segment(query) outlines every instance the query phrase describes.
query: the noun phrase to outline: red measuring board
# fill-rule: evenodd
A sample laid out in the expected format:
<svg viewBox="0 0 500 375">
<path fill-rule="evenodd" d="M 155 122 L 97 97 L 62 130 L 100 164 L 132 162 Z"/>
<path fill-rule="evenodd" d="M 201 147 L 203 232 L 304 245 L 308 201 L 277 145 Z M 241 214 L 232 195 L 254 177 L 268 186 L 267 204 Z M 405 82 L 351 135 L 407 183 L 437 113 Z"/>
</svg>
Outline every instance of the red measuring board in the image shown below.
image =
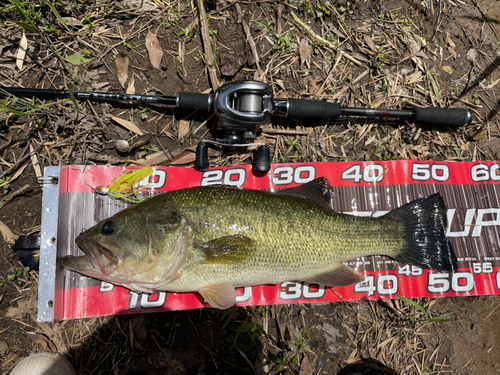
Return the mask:
<svg viewBox="0 0 500 375">
<path fill-rule="evenodd" d="M 202 173 L 191 168 L 155 167 L 155 173 L 141 183 L 147 186 L 146 196 L 195 186 L 228 185 L 252 189 L 274 190 L 296 186 L 324 176 L 333 188 L 332 208 L 336 211 L 354 215 L 378 216 L 413 200 L 439 191 L 447 204 L 448 222 L 447 235 L 455 251 L 458 261 L 458 271 L 454 273 L 438 273 L 399 263 L 383 256 L 372 256 L 352 260 L 344 263 L 365 275 L 365 280 L 355 285 L 331 288 L 323 285 L 288 282 L 282 284 L 237 288 L 239 306 L 294 303 L 346 301 L 363 299 L 392 298 L 397 294 L 407 297 L 463 296 L 500 294 L 500 171 L 498 162 L 474 162 L 389 161 L 385 162 L 348 162 L 281 164 L 272 165 L 271 172 L 264 176 L 254 175 L 251 165 L 232 167 L 214 168 Z M 74 272 L 58 269 L 54 319 L 59 320 L 93 316 L 201 308 L 208 306 L 198 293 L 184 293 L 162 292 L 154 294 L 138 294 L 121 287 L 87 277 Z M 84 230 L 130 205 L 126 202 L 95 194 L 89 186 L 109 185 L 112 180 L 131 168 L 96 166 L 61 166 L 60 179 L 58 256 L 84 255 L 74 242 L 75 237 Z"/>
</svg>

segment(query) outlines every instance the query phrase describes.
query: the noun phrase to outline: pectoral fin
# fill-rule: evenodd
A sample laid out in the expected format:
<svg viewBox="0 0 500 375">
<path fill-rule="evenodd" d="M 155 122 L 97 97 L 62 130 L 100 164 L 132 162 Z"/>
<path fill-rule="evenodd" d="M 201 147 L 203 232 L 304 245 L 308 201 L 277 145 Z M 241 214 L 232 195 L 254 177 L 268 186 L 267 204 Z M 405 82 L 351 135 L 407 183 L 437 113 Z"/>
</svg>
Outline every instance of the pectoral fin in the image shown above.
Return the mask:
<svg viewBox="0 0 500 375">
<path fill-rule="evenodd" d="M 346 286 L 358 283 L 364 280 L 365 276 L 355 271 L 351 268 L 342 264 L 338 266 L 331 271 L 330 271 L 316 275 L 304 281 L 310 283 L 315 283 L 324 285 L 329 286 Z"/>
<path fill-rule="evenodd" d="M 219 238 L 213 240 L 200 245 L 196 248 L 203 254 L 203 261 L 208 264 L 220 264 L 243 263 L 247 262 L 250 257 L 253 256 L 256 250 L 255 246 L 256 242 L 253 240 L 247 237 L 239 235 L 232 235 Z"/>
<path fill-rule="evenodd" d="M 199 292 L 203 297 L 212 307 L 220 309 L 226 309 L 232 307 L 236 302 L 236 295 L 235 288 L 228 282 L 225 283 L 209 285 L 209 286 L 202 288 Z"/>
</svg>

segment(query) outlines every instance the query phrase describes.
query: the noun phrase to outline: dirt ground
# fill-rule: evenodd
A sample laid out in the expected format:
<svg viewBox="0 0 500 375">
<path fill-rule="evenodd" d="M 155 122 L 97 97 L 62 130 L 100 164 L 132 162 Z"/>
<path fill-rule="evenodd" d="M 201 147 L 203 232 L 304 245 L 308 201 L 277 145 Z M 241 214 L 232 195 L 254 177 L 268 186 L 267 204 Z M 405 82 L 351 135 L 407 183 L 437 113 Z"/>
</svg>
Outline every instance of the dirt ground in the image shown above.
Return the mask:
<svg viewBox="0 0 500 375">
<path fill-rule="evenodd" d="M 200 18 L 198 1 L 80 0 L 13 0 L 0 6 L 0 86 L 149 94 L 174 96 L 181 92 L 207 92 L 223 83 L 241 79 L 259 79 L 272 85 L 274 96 L 337 101 L 344 106 L 400 109 L 427 106 L 471 108 L 475 117 L 473 124 L 455 129 L 410 124 L 401 120 L 341 119 L 314 124 L 277 120 L 263 127 L 258 139 L 271 145 L 273 162 L 423 159 L 459 161 L 499 160 L 499 115 L 500 9 L 496 0 L 385 1 L 369 0 L 206 1 L 204 7 L 207 17 Z M 210 309 L 129 316 L 82 319 L 48 324 L 36 322 L 38 271 L 23 266 L 10 247 L 14 236 L 40 233 L 42 193 L 38 177 L 45 166 L 89 160 L 99 164 L 126 165 L 130 164 L 193 165 L 193 145 L 203 138 L 214 138 L 214 119 L 192 118 L 167 107 L 97 102 L 79 102 L 47 100 L 31 100 L 8 97 L 0 107 L 0 218 L 3 238 L 0 243 L 0 370 L 7 375 L 19 360 L 41 350 L 65 355 L 79 374 L 233 374 L 237 372 L 284 374 L 492 374 L 500 371 L 500 300 L 497 296 L 415 300 L 433 317 L 446 316 L 444 323 L 426 319 L 420 309 L 397 300 L 366 301 L 330 304 L 269 306 L 223 311 Z M 114 141 L 135 136 L 126 126 L 110 119 L 114 116 L 131 121 L 154 136 L 147 143 L 128 152 L 117 151 Z M 251 163 L 251 150 L 227 156 L 215 150 L 209 159 L 212 166 Z M 155 35 L 164 54 L 158 69 L 153 66 L 145 44 L 148 31 Z"/>
</svg>

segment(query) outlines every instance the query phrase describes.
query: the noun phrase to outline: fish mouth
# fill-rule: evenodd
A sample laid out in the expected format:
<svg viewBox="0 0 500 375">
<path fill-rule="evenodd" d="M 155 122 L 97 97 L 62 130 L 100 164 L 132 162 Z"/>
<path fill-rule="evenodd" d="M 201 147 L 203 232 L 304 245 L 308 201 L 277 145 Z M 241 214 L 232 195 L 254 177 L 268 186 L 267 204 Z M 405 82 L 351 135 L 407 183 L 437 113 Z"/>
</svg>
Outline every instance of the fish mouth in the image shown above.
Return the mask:
<svg viewBox="0 0 500 375">
<path fill-rule="evenodd" d="M 124 260 L 106 244 L 101 241 L 93 241 L 81 235 L 75 239 L 75 243 L 81 248 L 85 255 L 80 257 L 67 257 L 62 259 L 63 266 L 67 268 L 78 272 L 81 271 L 87 272 L 93 270 L 105 275 L 112 273 L 122 262 Z"/>
</svg>

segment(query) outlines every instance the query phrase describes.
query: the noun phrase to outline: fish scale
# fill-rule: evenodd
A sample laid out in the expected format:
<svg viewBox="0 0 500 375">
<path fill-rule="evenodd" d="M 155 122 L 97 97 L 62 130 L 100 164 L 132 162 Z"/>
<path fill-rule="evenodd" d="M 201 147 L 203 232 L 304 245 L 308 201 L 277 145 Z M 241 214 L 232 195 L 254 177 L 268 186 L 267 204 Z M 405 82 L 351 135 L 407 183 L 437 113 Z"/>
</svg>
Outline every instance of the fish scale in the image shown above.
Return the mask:
<svg viewBox="0 0 500 375">
<path fill-rule="evenodd" d="M 392 254 L 402 247 L 402 243 L 399 225 L 388 217 L 375 219 L 350 216 L 339 214 L 305 199 L 250 190 L 239 190 L 231 188 L 198 188 L 199 192 L 209 196 L 201 202 L 196 199 L 198 195 L 195 189 L 177 191 L 163 195 L 163 199 L 175 202 L 175 206 L 193 229 L 197 242 L 207 242 L 220 237 L 238 234 L 256 240 L 256 251 L 254 256 L 243 263 L 227 264 L 212 264 L 200 263 L 198 254 L 188 255 L 186 266 L 180 269 L 181 277 L 164 286 L 170 290 L 183 291 L 197 289 L 206 284 L 227 281 L 236 286 L 243 286 L 258 283 L 277 283 L 289 280 L 301 280 L 332 269 L 339 262 L 358 257 L 373 254 Z M 196 204 L 199 205 L 193 210 L 189 209 Z"/>
</svg>

